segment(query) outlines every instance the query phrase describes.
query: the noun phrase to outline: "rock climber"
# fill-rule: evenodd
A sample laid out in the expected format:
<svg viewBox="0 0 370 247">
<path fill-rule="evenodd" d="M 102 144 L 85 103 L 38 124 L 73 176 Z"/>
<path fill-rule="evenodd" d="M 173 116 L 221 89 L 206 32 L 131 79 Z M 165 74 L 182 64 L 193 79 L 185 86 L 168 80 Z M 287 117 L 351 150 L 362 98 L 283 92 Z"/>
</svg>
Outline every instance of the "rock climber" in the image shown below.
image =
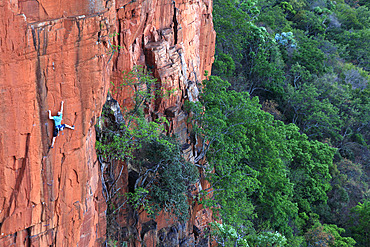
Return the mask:
<svg viewBox="0 0 370 247">
<path fill-rule="evenodd" d="M 63 115 L 63 107 L 64 101 L 62 101 L 61 104 L 61 110 L 59 111 L 57 116 L 51 116 L 51 112 L 49 109 L 49 118 L 50 120 L 54 120 L 53 140 L 52 141 L 51 148 L 53 148 L 55 141 L 56 137 L 59 136 L 59 131 L 63 131 L 66 126 L 68 128 L 74 130 L 74 126 L 72 126 L 65 124 L 61 124 L 62 119 Z"/>
</svg>

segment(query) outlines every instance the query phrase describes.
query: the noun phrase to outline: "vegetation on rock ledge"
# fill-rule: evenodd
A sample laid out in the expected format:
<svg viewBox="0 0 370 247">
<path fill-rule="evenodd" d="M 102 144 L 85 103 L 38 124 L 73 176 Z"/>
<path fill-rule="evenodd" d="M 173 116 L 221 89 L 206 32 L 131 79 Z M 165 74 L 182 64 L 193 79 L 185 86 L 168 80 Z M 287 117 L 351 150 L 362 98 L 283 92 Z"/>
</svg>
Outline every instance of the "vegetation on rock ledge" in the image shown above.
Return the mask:
<svg viewBox="0 0 370 247">
<path fill-rule="evenodd" d="M 156 81 L 142 67 L 135 67 L 132 71 L 126 74 L 122 86 L 131 87 L 135 93 L 133 99 L 135 104 L 132 110 L 125 110 L 122 115 L 119 104 L 109 95 L 101 116 L 96 127 L 97 133 L 96 149 L 101 166 L 103 190 L 108 206 L 107 217 L 113 221 L 115 216 L 123 208 L 129 208 L 139 213 L 145 210 L 150 216 L 155 217 L 162 210 L 169 212 L 182 222 L 188 218 L 188 186 L 195 181 L 197 172 L 194 165 L 184 159 L 180 147 L 175 137 L 165 136 L 166 118 L 160 118 L 155 121 L 150 122 L 146 120 L 143 111 L 147 105 L 157 94 L 152 89 Z M 123 170 L 128 164 L 132 179 L 128 184 L 130 191 L 125 194 L 120 180 Z M 111 235 L 108 228 L 108 236 Z"/>
</svg>

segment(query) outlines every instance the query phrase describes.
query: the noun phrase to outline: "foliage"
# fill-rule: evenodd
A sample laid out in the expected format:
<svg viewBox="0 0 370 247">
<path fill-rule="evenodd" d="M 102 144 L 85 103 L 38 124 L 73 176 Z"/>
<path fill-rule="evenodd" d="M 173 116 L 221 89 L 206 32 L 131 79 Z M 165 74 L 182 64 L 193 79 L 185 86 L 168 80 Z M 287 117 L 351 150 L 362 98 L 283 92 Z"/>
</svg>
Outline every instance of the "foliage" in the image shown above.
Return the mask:
<svg viewBox="0 0 370 247">
<path fill-rule="evenodd" d="M 247 247 L 252 246 L 265 247 L 272 246 L 281 247 L 287 245 L 287 239 L 283 235 L 278 232 L 267 231 L 263 231 L 259 233 L 247 234 L 241 230 L 244 228 L 237 230 L 231 225 L 223 223 L 223 224 L 215 222 L 210 223 L 211 231 L 211 235 L 216 242 L 221 246 L 241 246 Z"/>
<path fill-rule="evenodd" d="M 197 134 L 205 139 L 203 147 L 211 168 L 215 168 L 215 174 L 208 177 L 214 183 L 212 204 L 220 206 L 220 214 L 224 224 L 229 224 L 237 230 L 244 229 L 251 237 L 254 231 L 276 230 L 283 233 L 291 246 L 299 246 L 299 240 L 305 236 L 306 242 L 314 246 L 316 242 L 332 246 L 353 246 L 353 240 L 341 236 L 354 237 L 351 227 L 356 227 L 349 221 L 350 209 L 367 198 L 370 181 L 370 169 L 368 165 L 370 160 L 370 105 L 369 66 L 370 14 L 368 1 L 348 0 L 333 1 L 329 0 L 261 0 L 253 3 L 254 13 L 247 9 L 239 8 L 239 1 L 214 1 L 214 21 L 217 34 L 215 66 L 212 73 L 230 82 L 231 86 L 217 78 L 211 78 L 205 84 L 199 104 L 195 109 L 195 119 L 200 126 Z M 259 103 L 263 110 L 274 115 L 275 121 L 271 116 L 260 113 Z M 244 203 L 240 206 L 233 203 L 235 198 Z M 275 120 L 284 120 L 285 124 Z M 357 246 L 366 246 L 359 242 Z M 247 181 L 239 186 L 240 181 Z"/>
<path fill-rule="evenodd" d="M 274 232 L 266 231 L 253 236 L 250 238 L 251 246 L 266 247 L 271 246 L 282 247 L 287 245 L 287 239 L 283 235 L 278 232 Z"/>
<path fill-rule="evenodd" d="M 127 194 L 127 199 L 124 203 L 108 210 L 115 214 L 126 202 L 130 203 L 135 210 L 145 210 L 154 217 L 159 211 L 164 210 L 173 213 L 180 221 L 184 221 L 188 215 L 187 192 L 188 185 L 194 181 L 197 173 L 194 166 L 183 158 L 180 147 L 175 138 L 164 135 L 167 122 L 164 117 L 151 122 L 146 121 L 143 111 L 154 98 L 163 96 L 155 88 L 155 79 L 151 77 L 147 71 L 140 67 L 136 67 L 124 76 L 124 82 L 119 86 L 128 86 L 133 89 L 135 106 L 130 110 L 126 110 L 123 117 L 113 112 L 111 102 L 103 107 L 103 116 L 99 122 L 96 146 L 97 153 L 105 171 L 114 170 L 114 166 L 118 160 L 133 164 L 136 168 L 137 178 L 132 186 L 134 190 Z M 121 188 L 113 189 L 122 172 L 123 166 L 118 177 L 111 173 L 107 174 L 106 182 L 103 175 L 103 186 L 109 206 L 114 205 L 119 201 L 117 192 Z M 112 121 L 108 121 L 113 114 L 116 118 Z M 114 181 L 109 183 L 113 176 Z"/>
<path fill-rule="evenodd" d="M 130 87 L 134 93 L 133 94 L 134 107 L 130 110 L 126 110 L 124 114 L 125 116 L 116 124 L 107 126 L 99 137 L 96 143 L 96 148 L 98 152 L 107 161 L 116 160 L 126 161 L 126 159 L 132 159 L 134 150 L 141 149 L 141 144 L 144 140 L 156 138 L 161 133 L 164 131 L 165 118 L 161 118 L 153 122 L 146 121 L 143 115 L 143 108 L 145 108 L 145 104 L 149 104 L 151 100 L 158 96 L 158 91 L 153 89 L 156 83 L 156 79 L 151 76 L 152 75 L 142 67 L 138 66 L 133 68 L 130 72 L 124 74 L 122 83 L 118 85 L 116 90 L 120 90 L 125 87 Z M 109 107 L 103 107 L 103 115 L 109 115 L 111 110 Z M 117 93 L 116 91 L 112 93 Z"/>
<path fill-rule="evenodd" d="M 350 228 L 356 241 L 363 246 L 366 246 L 369 242 L 370 244 L 370 235 L 369 231 L 370 227 L 370 201 L 368 200 L 363 203 L 360 203 L 351 210 L 352 211 L 353 217 L 354 227 Z"/>
<path fill-rule="evenodd" d="M 108 53 L 111 53 L 112 54 L 119 51 L 119 50 L 123 48 L 123 47 L 119 45 L 115 45 L 114 42 L 112 45 L 112 41 L 114 38 L 115 37 L 119 36 L 119 33 L 115 32 L 110 34 L 109 35 L 109 39 L 107 39 L 107 40 L 109 47 L 108 45 L 109 50 L 108 48 Z"/>
<path fill-rule="evenodd" d="M 292 32 L 286 32 L 288 33 L 282 32 L 281 34 L 277 33 L 275 36 L 275 41 L 284 46 L 290 46 L 291 48 L 295 48 L 296 46 L 296 42 L 294 38 L 294 36 Z"/>
<path fill-rule="evenodd" d="M 296 12 L 291 4 L 287 2 L 284 1 L 280 3 L 280 6 L 286 11 L 294 15 L 296 14 Z"/>
<path fill-rule="evenodd" d="M 370 81 L 370 76 L 369 72 L 366 71 L 361 68 L 360 68 L 349 63 L 346 63 L 343 67 L 343 71 L 341 75 L 343 78 L 345 83 L 352 85 L 352 89 L 358 89 L 362 90 L 366 89 L 366 88 Z"/>
<path fill-rule="evenodd" d="M 306 233 L 305 236 L 308 246 L 317 247 L 328 247 L 333 245 L 334 243 L 334 237 L 332 234 L 325 231 L 323 226 L 321 225 L 317 225 L 319 226 L 315 226 Z"/>
<path fill-rule="evenodd" d="M 243 160 L 248 154 L 247 140 L 246 133 L 247 129 L 245 125 L 248 118 L 248 114 L 253 114 L 258 108 L 258 102 L 252 102 L 248 99 L 247 95 L 235 92 L 227 93 L 226 88 L 230 85 L 220 79 L 212 76 L 209 81 L 207 81 L 199 102 L 192 104 L 192 109 L 194 113 L 194 120 L 200 125 L 195 125 L 195 130 L 202 139 L 203 146 L 201 156 L 211 153 L 214 155 L 207 155 L 207 159 L 211 166 L 215 168 L 215 173 L 208 174 L 214 188 L 213 196 L 217 198 L 222 206 L 220 210 L 228 214 L 227 222 L 244 223 L 253 217 L 253 207 L 249 198 L 251 194 L 259 185 L 257 178 L 257 172 L 246 165 Z"/>
<path fill-rule="evenodd" d="M 252 95 L 258 95 L 259 93 L 272 92 L 279 93 L 281 90 L 283 78 L 281 57 L 274 38 L 270 35 L 264 27 L 260 27 L 250 22 L 260 13 L 255 6 L 255 1 L 244 1 L 250 7 L 246 8 L 241 8 L 238 3 L 231 0 L 223 1 L 216 0 L 214 3 L 215 27 L 217 34 L 216 59 L 213 73 L 222 77 L 233 77 L 232 84 L 234 89 L 247 91 Z"/>
<path fill-rule="evenodd" d="M 325 58 L 325 54 L 318 48 L 319 42 L 315 39 L 305 35 L 301 32 L 296 32 L 296 37 L 298 44 L 298 49 L 294 51 L 292 58 L 293 63 L 298 63 L 303 66 L 312 74 L 320 75 L 325 72 L 324 62 Z"/>
<path fill-rule="evenodd" d="M 258 12 L 254 5 L 256 1 L 249 0 L 243 1 L 227 0 L 223 1 L 219 0 L 214 0 L 214 27 L 217 32 L 217 54 L 220 50 L 220 52 L 231 55 L 231 56 L 237 64 L 242 58 L 241 52 L 243 48 L 243 41 L 245 32 L 248 27 L 244 25 L 250 20 L 253 19 Z M 243 4 L 244 8 L 241 8 L 241 4 Z"/>
<path fill-rule="evenodd" d="M 232 76 L 235 70 L 235 63 L 231 56 L 227 54 L 223 53 L 219 53 L 221 54 L 217 55 L 215 61 L 213 65 L 214 70 L 219 72 L 221 74 L 230 77 L 228 76 Z"/>
<path fill-rule="evenodd" d="M 250 28 L 246 34 L 246 38 L 243 52 L 242 67 L 239 71 L 238 80 L 232 83 L 233 87 L 240 90 L 248 91 L 250 95 L 262 95 L 266 93 L 279 95 L 282 91 L 282 87 L 284 79 L 283 68 L 283 61 L 275 39 L 267 31 L 264 27 L 258 27 L 249 23 Z M 243 78 L 243 82 L 239 81 Z"/>
<path fill-rule="evenodd" d="M 262 111 L 256 98 L 250 99 L 247 94 L 228 90 L 229 84 L 216 77 L 210 77 L 205 83 L 199 102 L 192 104 L 195 122 L 200 126 L 196 129 L 203 142 L 203 155 L 207 154 L 208 162 L 216 172 L 207 174 L 213 186 L 213 197 L 207 201 L 208 205 L 220 205 L 219 211 L 222 218 L 226 224 L 237 225 L 243 225 L 247 228 L 253 226 L 257 229 L 276 229 L 291 237 L 292 229 L 288 222 L 298 220 L 298 210 L 310 212 L 313 209 L 302 204 L 302 200 L 317 204 L 326 202 L 326 193 L 329 189 L 329 166 L 332 160 L 333 150 L 324 143 L 309 141 L 306 136 L 300 134 L 297 127 L 293 125 L 285 125 L 279 121 L 275 121 L 271 115 Z"/>
<path fill-rule="evenodd" d="M 211 231 L 211 235 L 214 241 L 215 241 L 221 246 L 228 246 L 233 247 L 231 246 L 249 247 L 248 240 L 247 242 L 246 236 L 242 236 L 245 234 L 239 234 L 236 229 L 232 226 L 227 224 L 223 224 L 216 222 L 211 222 L 210 225 Z"/>
<path fill-rule="evenodd" d="M 134 191 L 136 192 L 129 192 L 126 194 L 127 198 L 127 202 L 131 204 L 134 209 L 138 211 L 139 210 L 142 208 L 144 210 L 150 215 L 153 215 L 154 212 L 153 212 L 152 208 L 148 199 L 149 195 L 149 191 L 148 190 L 141 187 L 139 187 Z"/>
<path fill-rule="evenodd" d="M 366 25 L 370 22 L 366 22 L 366 21 L 361 23 L 359 19 L 358 18 L 359 9 L 355 9 L 346 4 L 338 4 L 336 7 L 336 13 L 340 22 L 342 23 L 344 29 L 352 29 L 350 28 L 356 29 L 362 29 L 364 24 Z M 367 10 L 367 8 L 365 7 L 361 7 L 360 11 Z"/>
<path fill-rule="evenodd" d="M 141 166 L 147 168 L 140 172 L 140 176 L 135 185 L 135 191 L 141 188 L 149 191 L 147 200 L 151 210 L 155 214 L 162 210 L 175 214 L 180 221 L 186 220 L 188 216 L 187 189 L 190 184 L 195 182 L 197 171 L 194 165 L 184 159 L 179 145 L 174 138 L 161 135 L 159 139 L 152 139 L 142 143 L 142 148 L 136 151 L 134 162 Z"/>
<path fill-rule="evenodd" d="M 358 65 L 363 68 L 367 71 L 370 71 L 370 66 L 368 61 L 369 53 L 370 55 L 370 50 L 369 46 L 358 46 L 358 44 L 365 43 L 370 39 L 370 30 L 369 28 L 367 29 L 361 30 L 353 32 L 351 31 L 344 31 L 343 35 L 339 38 L 338 39 L 338 43 L 339 41 L 342 45 L 346 44 L 349 55 L 345 58 L 357 65 Z"/>
<path fill-rule="evenodd" d="M 292 25 L 293 23 L 289 20 L 291 19 L 287 19 L 287 14 L 285 10 L 280 6 L 271 4 L 267 4 L 263 6 L 264 10 L 260 13 L 258 17 L 258 21 L 263 23 L 269 27 L 277 33 L 286 32 L 292 31 Z M 259 1 L 259 5 L 263 4 L 263 1 Z"/>
<path fill-rule="evenodd" d="M 312 81 L 312 76 L 310 72 L 303 66 L 297 62 L 296 63 L 292 65 L 290 70 L 287 74 L 287 83 L 288 81 L 290 85 L 297 89 L 299 89 L 302 84 L 305 83 Z"/>
<path fill-rule="evenodd" d="M 327 29 L 328 15 L 325 14 L 323 15 L 320 14 L 320 10 L 316 11 L 312 11 L 302 10 L 297 13 L 292 20 L 293 20 L 297 29 L 300 29 L 306 32 L 311 35 L 316 36 L 316 35 L 325 33 L 326 29 Z"/>
<path fill-rule="evenodd" d="M 337 247 L 350 247 L 355 246 L 356 242 L 353 238 L 349 237 L 344 237 L 340 235 L 345 233 L 345 229 L 341 228 L 340 228 L 336 225 L 328 225 L 324 224 L 324 231 L 331 233 L 334 239 L 334 243 L 330 246 Z"/>
<path fill-rule="evenodd" d="M 294 201 L 298 203 L 300 211 L 308 213 L 313 211 L 317 211 L 318 206 L 326 204 L 327 198 L 326 193 L 331 189 L 329 182 L 330 178 L 329 169 L 332 163 L 332 158 L 335 151 L 326 144 L 316 141 L 309 141 L 306 135 L 299 134 L 297 126 L 292 125 L 284 126 L 284 128 L 280 131 L 286 131 L 285 134 L 289 141 L 286 148 L 288 157 L 292 157 L 293 161 L 289 164 L 290 172 L 289 176 L 291 181 L 295 186 L 294 195 Z"/>
<path fill-rule="evenodd" d="M 326 138 L 330 138 L 336 141 L 339 138 L 338 133 L 340 129 L 340 120 L 339 109 L 337 108 L 326 98 L 321 97 L 320 92 L 314 85 L 306 83 L 297 89 L 289 85 L 287 88 L 288 93 L 287 98 L 287 102 L 291 108 L 293 113 L 292 122 L 298 125 L 310 138 L 322 140 Z"/>
<path fill-rule="evenodd" d="M 349 237 L 345 237 L 341 236 L 345 231 L 344 229 L 332 224 L 330 225 L 324 224 L 323 226 L 320 222 L 316 221 L 312 227 L 306 232 L 305 236 L 308 246 L 329 247 L 351 247 L 355 246 L 356 242 L 353 238 Z"/>
<path fill-rule="evenodd" d="M 111 128 L 104 129 L 104 133 L 100 136 L 98 141 L 96 143 L 96 148 L 98 153 L 103 159 L 108 161 L 119 160 L 124 161 L 128 160 L 133 159 L 133 152 L 138 149 L 142 148 L 142 143 L 148 140 L 155 139 L 164 131 L 164 127 L 165 119 L 160 119 L 155 122 L 147 122 L 142 116 L 138 117 L 134 116 L 129 116 L 127 120 L 128 125 L 121 124 L 118 129 L 114 129 L 114 125 L 112 130 Z"/>
</svg>

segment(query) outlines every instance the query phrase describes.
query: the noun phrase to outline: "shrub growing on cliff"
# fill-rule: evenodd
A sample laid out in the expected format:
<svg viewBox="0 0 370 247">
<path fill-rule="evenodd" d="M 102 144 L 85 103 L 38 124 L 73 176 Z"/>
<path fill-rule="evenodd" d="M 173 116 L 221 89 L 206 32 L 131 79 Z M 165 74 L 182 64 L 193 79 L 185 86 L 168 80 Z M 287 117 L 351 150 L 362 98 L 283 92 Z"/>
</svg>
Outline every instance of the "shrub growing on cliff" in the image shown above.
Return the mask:
<svg viewBox="0 0 370 247">
<path fill-rule="evenodd" d="M 183 158 L 180 146 L 174 138 L 163 135 L 161 135 L 156 138 L 144 141 L 141 148 L 137 150 L 134 161 L 132 162 L 140 164 L 143 168 L 139 178 L 136 182 L 135 186 L 135 190 L 138 188 L 143 188 L 148 190 L 148 201 L 154 213 L 155 214 L 164 209 L 165 211 L 174 213 L 180 221 L 186 220 L 188 215 L 187 191 L 188 185 L 196 181 L 195 180 L 197 172 L 192 164 Z"/>
<path fill-rule="evenodd" d="M 115 213 L 127 203 L 131 204 L 136 211 L 145 210 L 154 217 L 159 211 L 163 210 L 173 213 L 181 222 L 188 217 L 187 189 L 189 184 L 194 182 L 197 172 L 194 166 L 183 158 L 180 147 L 175 138 L 164 135 L 167 122 L 164 117 L 151 122 L 145 120 L 144 110 L 156 96 L 162 97 L 155 88 L 156 80 L 146 71 L 140 67 L 135 67 L 131 72 L 125 75 L 125 81 L 118 87 L 127 86 L 131 87 L 134 93 L 133 98 L 135 104 L 131 110 L 124 110 L 123 117 L 120 113 L 118 102 L 115 106 L 108 100 L 103 109 L 103 114 L 98 129 L 96 147 L 97 153 L 100 160 L 107 179 L 103 178 L 103 190 L 109 203 L 116 206 L 109 211 Z M 130 168 L 135 175 L 135 181 L 130 182 L 131 191 L 124 202 L 119 202 L 116 192 L 121 188 L 112 188 L 119 178 L 114 172 L 107 175 L 106 171 L 119 170 L 113 167 L 116 160 L 131 164 Z M 107 121 L 114 116 L 114 121 Z M 116 113 L 112 112 L 115 107 Z"/>
</svg>

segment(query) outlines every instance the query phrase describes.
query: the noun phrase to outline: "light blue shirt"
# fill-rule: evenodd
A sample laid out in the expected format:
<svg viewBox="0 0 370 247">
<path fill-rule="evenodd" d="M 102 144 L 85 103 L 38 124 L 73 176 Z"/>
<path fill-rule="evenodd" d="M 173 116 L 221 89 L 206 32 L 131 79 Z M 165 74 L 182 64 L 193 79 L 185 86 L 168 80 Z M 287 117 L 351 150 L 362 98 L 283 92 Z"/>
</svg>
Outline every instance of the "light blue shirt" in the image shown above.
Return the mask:
<svg viewBox="0 0 370 247">
<path fill-rule="evenodd" d="M 53 119 L 55 123 L 55 126 L 57 126 L 61 125 L 62 118 L 62 114 L 59 116 L 53 116 Z"/>
</svg>

